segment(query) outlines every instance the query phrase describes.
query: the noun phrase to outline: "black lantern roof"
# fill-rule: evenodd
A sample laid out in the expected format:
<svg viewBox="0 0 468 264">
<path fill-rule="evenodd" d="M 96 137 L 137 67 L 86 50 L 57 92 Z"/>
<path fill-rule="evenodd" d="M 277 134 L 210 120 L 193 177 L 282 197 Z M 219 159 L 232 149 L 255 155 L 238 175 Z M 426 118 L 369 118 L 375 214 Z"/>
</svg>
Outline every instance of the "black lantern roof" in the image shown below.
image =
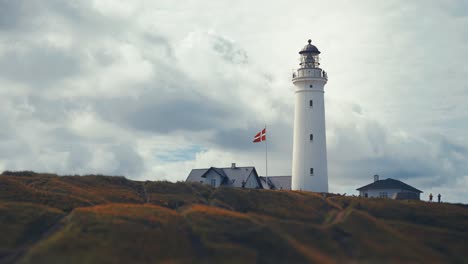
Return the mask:
<svg viewBox="0 0 468 264">
<path fill-rule="evenodd" d="M 304 48 L 298 53 L 301 54 L 308 53 L 315 54 L 319 54 L 321 53 L 316 46 L 315 46 L 311 44 L 311 40 L 309 38 L 308 43 L 305 47 L 304 45 Z"/>
</svg>

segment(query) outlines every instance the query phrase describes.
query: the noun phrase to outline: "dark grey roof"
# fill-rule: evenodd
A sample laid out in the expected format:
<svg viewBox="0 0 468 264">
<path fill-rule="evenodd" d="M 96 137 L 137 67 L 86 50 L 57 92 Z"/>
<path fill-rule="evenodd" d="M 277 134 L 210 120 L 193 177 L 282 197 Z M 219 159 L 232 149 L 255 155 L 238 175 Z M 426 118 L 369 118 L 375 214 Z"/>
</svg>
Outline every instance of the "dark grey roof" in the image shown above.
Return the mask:
<svg viewBox="0 0 468 264">
<path fill-rule="evenodd" d="M 228 176 L 226 174 L 223 169 L 219 168 L 211 167 L 207 172 L 210 170 L 212 170 L 219 174 L 220 176 L 224 178 L 228 178 Z M 204 176 L 203 174 L 202 178 Z"/>
<path fill-rule="evenodd" d="M 191 182 L 199 182 L 204 180 L 205 175 L 210 171 L 214 171 L 222 177 L 223 177 L 223 181 L 222 185 L 226 186 L 237 187 L 242 187 L 242 183 L 247 181 L 248 177 L 252 174 L 256 179 L 259 186 L 262 186 L 261 182 L 259 181 L 257 171 L 256 173 L 255 167 L 239 167 L 231 168 L 233 167 L 225 168 L 218 168 L 212 167 L 207 169 L 193 169 L 190 173 L 186 180 L 186 181 Z"/>
<path fill-rule="evenodd" d="M 267 185 L 266 178 L 267 177 L 259 176 L 260 184 L 261 182 L 262 189 L 276 189 L 272 181 L 270 180 L 272 179 L 268 179 L 268 183 Z"/>
<path fill-rule="evenodd" d="M 229 180 L 229 182 L 225 185 L 235 187 L 242 187 L 242 183 L 247 181 L 248 177 L 252 174 L 253 177 L 256 177 L 257 184 L 261 187 L 261 184 L 258 178 L 258 175 L 254 167 L 238 167 L 234 168 L 222 168 L 222 169 L 227 176 Z"/>
<path fill-rule="evenodd" d="M 202 176 L 210 169 L 193 169 L 190 173 L 186 180 L 188 182 L 199 182 L 204 180 Z"/>
<path fill-rule="evenodd" d="M 360 190 L 379 189 L 400 189 L 407 190 L 409 191 L 422 193 L 423 192 L 413 187 L 398 180 L 397 180 L 389 178 L 385 180 L 379 180 L 372 183 L 359 188 L 356 190 L 362 191 Z"/>
<path fill-rule="evenodd" d="M 308 53 L 319 54 L 321 53 L 316 46 L 315 46 L 311 44 L 311 40 L 309 38 L 308 43 L 305 47 L 304 45 L 304 47 L 299 53 L 299 54 Z"/>
<path fill-rule="evenodd" d="M 263 189 L 274 189 L 281 190 L 279 189 L 286 190 L 291 190 L 291 176 L 269 176 L 268 179 L 268 186 L 266 183 L 266 177 L 260 176 L 260 181 L 262 184 Z"/>
</svg>

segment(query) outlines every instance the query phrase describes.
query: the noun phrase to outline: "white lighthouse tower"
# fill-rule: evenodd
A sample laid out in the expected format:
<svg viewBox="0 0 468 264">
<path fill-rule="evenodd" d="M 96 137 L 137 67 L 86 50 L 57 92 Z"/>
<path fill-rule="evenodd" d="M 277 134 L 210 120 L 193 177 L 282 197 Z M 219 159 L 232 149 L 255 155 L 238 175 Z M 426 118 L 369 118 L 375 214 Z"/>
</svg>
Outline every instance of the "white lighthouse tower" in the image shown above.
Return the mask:
<svg viewBox="0 0 468 264">
<path fill-rule="evenodd" d="M 295 90 L 295 110 L 294 129 L 293 150 L 292 173 L 292 190 L 301 190 L 317 192 L 328 192 L 327 152 L 326 143 L 325 115 L 324 102 L 324 87 L 328 79 L 326 72 L 320 68 L 319 57 L 320 51 L 308 39 L 308 44 L 299 52 L 300 56 L 300 68 L 293 73 L 292 80 Z"/>
</svg>

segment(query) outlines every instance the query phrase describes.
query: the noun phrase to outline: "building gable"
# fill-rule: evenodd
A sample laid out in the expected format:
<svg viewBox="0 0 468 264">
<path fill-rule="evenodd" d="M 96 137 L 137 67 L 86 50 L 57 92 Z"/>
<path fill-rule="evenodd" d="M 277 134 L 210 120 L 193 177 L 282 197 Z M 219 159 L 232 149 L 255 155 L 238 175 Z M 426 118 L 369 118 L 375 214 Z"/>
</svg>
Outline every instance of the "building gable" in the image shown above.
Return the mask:
<svg viewBox="0 0 468 264">
<path fill-rule="evenodd" d="M 258 176 L 257 176 L 255 171 L 252 171 L 245 181 L 244 188 L 260 188 L 261 186 L 260 182 L 259 184 Z"/>
<path fill-rule="evenodd" d="M 217 174 L 221 177 L 223 178 L 227 178 L 227 176 L 222 169 L 217 168 L 213 167 L 212 167 L 208 170 L 211 171 Z"/>
<path fill-rule="evenodd" d="M 222 169 L 223 171 L 226 175 L 228 179 L 226 186 L 233 187 L 237 187 L 241 188 L 244 182 L 244 186 L 251 173 L 255 170 L 254 167 L 232 167 L 230 168 L 224 168 Z"/>
<path fill-rule="evenodd" d="M 224 177 L 214 170 L 209 170 L 204 174 L 203 178 L 205 178 L 205 179 L 204 183 L 212 186 L 213 187 L 218 187 L 223 184 L 224 178 Z"/>
</svg>

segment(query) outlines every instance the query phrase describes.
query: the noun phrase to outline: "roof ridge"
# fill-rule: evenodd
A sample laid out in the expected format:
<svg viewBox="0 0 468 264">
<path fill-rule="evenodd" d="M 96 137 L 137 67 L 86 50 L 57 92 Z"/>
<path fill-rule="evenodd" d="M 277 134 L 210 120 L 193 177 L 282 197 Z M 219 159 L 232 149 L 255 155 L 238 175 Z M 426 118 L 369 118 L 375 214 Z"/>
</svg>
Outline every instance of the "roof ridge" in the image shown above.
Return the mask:
<svg viewBox="0 0 468 264">
<path fill-rule="evenodd" d="M 397 179 L 388 178 L 383 180 L 378 180 L 364 186 L 357 189 L 355 190 L 359 190 L 372 189 L 370 188 L 376 189 L 397 188 L 406 189 L 415 192 L 423 192 L 411 186 Z"/>
</svg>

